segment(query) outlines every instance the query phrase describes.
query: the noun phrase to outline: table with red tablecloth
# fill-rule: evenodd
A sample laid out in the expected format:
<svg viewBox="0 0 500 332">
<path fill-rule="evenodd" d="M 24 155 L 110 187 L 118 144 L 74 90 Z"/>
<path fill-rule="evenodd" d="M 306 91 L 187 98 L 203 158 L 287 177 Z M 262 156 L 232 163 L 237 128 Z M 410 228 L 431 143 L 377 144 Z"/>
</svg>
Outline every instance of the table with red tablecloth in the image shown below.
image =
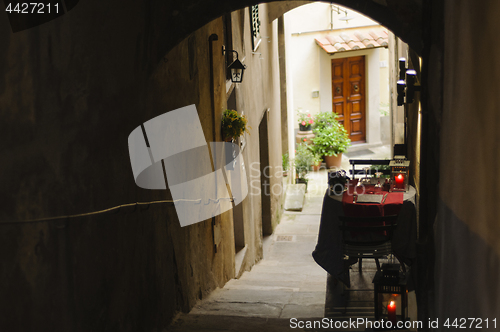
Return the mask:
<svg viewBox="0 0 500 332">
<path fill-rule="evenodd" d="M 338 216 L 371 216 L 398 215 L 397 221 L 398 225 L 393 235 L 392 246 L 393 250 L 405 264 L 412 265 L 416 257 L 417 224 L 416 219 L 415 190 L 411 185 L 407 193 L 390 193 L 382 188 L 378 188 L 373 185 L 365 185 L 361 188 L 364 194 L 385 195 L 381 203 L 360 203 L 358 194 L 358 202 L 353 202 L 353 193 L 361 187 L 355 187 L 356 179 L 342 195 L 336 196 L 330 190 L 326 191 L 323 202 L 318 240 L 316 247 L 312 254 L 316 262 L 335 278 L 350 286 L 349 275 L 349 266 L 357 260 L 344 260 L 342 245 L 342 233 L 339 227 L 341 223 Z"/>
</svg>

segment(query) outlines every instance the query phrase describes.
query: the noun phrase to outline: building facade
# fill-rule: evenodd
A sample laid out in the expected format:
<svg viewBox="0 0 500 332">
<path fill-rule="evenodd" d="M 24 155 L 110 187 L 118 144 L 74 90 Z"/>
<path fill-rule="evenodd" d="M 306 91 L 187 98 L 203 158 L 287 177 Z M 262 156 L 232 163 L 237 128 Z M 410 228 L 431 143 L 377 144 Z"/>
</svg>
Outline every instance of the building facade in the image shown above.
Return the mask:
<svg viewBox="0 0 500 332">
<path fill-rule="evenodd" d="M 391 127 L 389 121 L 381 130 L 381 116 L 389 116 L 390 111 L 389 94 L 389 31 L 374 21 L 349 8 L 341 7 L 337 5 L 317 2 L 301 6 L 284 14 L 287 34 L 287 51 L 288 79 L 293 81 L 287 92 L 294 97 L 288 103 L 289 117 L 296 117 L 297 110 L 308 111 L 314 115 L 320 112 L 336 112 L 348 132 L 353 143 L 365 143 L 363 148 L 381 145 L 384 138 L 385 143 L 391 142 Z M 298 131 L 298 121 L 293 121 L 292 126 Z"/>
</svg>

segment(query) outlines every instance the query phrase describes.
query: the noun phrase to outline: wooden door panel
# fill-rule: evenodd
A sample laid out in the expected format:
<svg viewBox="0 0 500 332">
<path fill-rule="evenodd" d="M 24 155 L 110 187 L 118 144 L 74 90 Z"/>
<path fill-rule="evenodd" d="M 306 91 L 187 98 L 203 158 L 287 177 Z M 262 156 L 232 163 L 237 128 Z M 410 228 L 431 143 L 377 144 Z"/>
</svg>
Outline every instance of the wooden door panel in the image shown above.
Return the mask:
<svg viewBox="0 0 500 332">
<path fill-rule="evenodd" d="M 337 113 L 339 122 L 343 124 L 353 142 L 362 142 L 366 141 L 366 137 L 365 132 L 366 128 L 365 111 L 365 60 L 363 56 L 338 59 L 332 59 L 332 108 L 333 112 Z"/>
<path fill-rule="evenodd" d="M 362 128 L 361 121 L 358 119 L 353 119 L 355 120 L 351 120 L 351 126 L 353 135 L 354 134 L 360 134 L 362 130 Z"/>
<path fill-rule="evenodd" d="M 343 102 L 339 102 L 339 103 L 334 104 L 334 109 L 333 111 L 339 115 L 341 117 L 345 116 L 344 115 L 344 104 Z"/>
<path fill-rule="evenodd" d="M 356 62 L 350 62 L 349 67 L 350 78 L 358 78 L 358 79 L 362 77 L 361 70 L 361 65 L 359 61 L 354 61 Z"/>
<path fill-rule="evenodd" d="M 337 113 L 339 116 L 338 120 L 341 122 L 344 122 L 345 110 L 344 112 L 346 99 L 344 89 L 346 77 L 344 74 L 345 72 L 345 64 L 343 59 L 333 59 L 332 62 L 332 95 L 333 111 Z"/>
<path fill-rule="evenodd" d="M 332 67 L 332 79 L 334 80 L 338 80 L 343 81 L 344 77 L 343 72 L 344 74 L 344 67 L 342 62 L 336 62 Z"/>
<path fill-rule="evenodd" d="M 363 125 L 361 120 L 357 119 L 352 119 L 351 122 L 351 136 L 358 136 L 363 135 L 364 125 Z"/>
<path fill-rule="evenodd" d="M 361 118 L 363 114 L 362 113 L 361 106 L 359 101 L 351 101 L 350 103 L 349 112 L 350 110 L 349 114 L 350 118 Z"/>
</svg>

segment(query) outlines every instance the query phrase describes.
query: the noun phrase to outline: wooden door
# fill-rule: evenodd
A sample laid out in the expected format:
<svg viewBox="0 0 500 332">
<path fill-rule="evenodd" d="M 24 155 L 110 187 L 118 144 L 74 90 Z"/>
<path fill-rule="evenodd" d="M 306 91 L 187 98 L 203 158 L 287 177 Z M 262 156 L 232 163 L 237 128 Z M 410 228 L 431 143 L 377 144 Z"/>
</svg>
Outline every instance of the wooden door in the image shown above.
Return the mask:
<svg viewBox="0 0 500 332">
<path fill-rule="evenodd" d="M 338 119 L 344 126 L 349 134 L 351 141 L 359 143 L 366 142 L 365 96 L 365 61 L 364 56 L 353 57 L 338 59 L 332 59 L 332 95 L 333 111 L 339 115 Z"/>
</svg>

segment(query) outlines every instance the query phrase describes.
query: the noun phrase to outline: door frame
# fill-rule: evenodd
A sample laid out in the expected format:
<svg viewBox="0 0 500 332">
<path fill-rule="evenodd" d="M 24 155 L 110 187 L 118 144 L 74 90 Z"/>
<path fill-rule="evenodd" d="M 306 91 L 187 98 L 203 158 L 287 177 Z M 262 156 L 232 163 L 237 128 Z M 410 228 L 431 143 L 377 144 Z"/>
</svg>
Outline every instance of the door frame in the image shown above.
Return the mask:
<svg viewBox="0 0 500 332">
<path fill-rule="evenodd" d="M 366 84 L 366 56 L 362 55 L 339 58 L 331 58 L 332 101 L 332 111 L 335 111 L 334 102 L 336 100 L 342 104 L 342 117 L 341 121 L 346 129 L 353 144 L 367 143 L 367 129 Z M 333 82 L 335 77 L 334 72 L 334 62 L 340 62 L 342 65 L 342 82 L 336 87 L 342 93 L 337 96 Z M 349 65 L 353 62 L 360 62 L 359 84 L 352 84 L 352 80 L 353 76 L 351 71 L 352 67 Z M 354 133 L 356 140 L 353 140 L 353 132 L 352 123 L 359 118 L 359 131 Z M 356 100 L 360 100 L 359 105 L 359 112 L 355 114 L 352 111 Z M 352 113 L 355 115 L 351 117 Z"/>
<path fill-rule="evenodd" d="M 319 71 L 320 93 L 320 112 L 333 112 L 332 93 L 333 89 L 332 84 L 332 75 L 331 77 L 332 67 L 331 60 L 335 58 L 344 58 L 365 55 L 365 103 L 366 139 L 366 143 L 362 143 L 363 146 L 377 146 L 382 144 L 380 137 L 380 114 L 378 110 L 380 102 L 380 65 L 378 48 L 367 49 L 352 51 L 330 54 L 321 50 L 319 53 Z"/>
</svg>

